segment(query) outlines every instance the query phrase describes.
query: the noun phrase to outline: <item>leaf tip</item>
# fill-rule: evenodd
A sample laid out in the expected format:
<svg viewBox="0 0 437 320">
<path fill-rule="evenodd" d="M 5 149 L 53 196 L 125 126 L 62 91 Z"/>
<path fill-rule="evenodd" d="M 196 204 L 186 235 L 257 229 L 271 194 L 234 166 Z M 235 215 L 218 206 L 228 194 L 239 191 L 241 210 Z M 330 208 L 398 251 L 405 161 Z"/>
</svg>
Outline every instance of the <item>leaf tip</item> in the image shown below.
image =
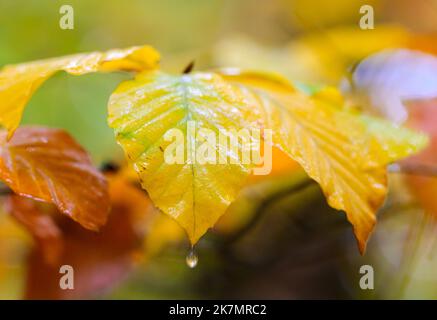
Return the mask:
<svg viewBox="0 0 437 320">
<path fill-rule="evenodd" d="M 367 245 L 367 241 L 358 241 L 358 247 L 360 255 L 363 256 L 365 255 Z"/>
</svg>

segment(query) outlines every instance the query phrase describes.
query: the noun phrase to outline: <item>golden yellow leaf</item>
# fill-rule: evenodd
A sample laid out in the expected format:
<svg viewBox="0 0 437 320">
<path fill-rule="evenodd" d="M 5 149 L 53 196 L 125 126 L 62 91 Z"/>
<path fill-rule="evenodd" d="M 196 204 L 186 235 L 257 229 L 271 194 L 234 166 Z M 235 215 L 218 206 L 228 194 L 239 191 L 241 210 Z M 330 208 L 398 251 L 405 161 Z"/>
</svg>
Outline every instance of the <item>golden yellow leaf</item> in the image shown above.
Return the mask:
<svg viewBox="0 0 437 320">
<path fill-rule="evenodd" d="M 173 76 L 158 72 L 148 72 L 141 74 L 134 80 L 123 83 L 111 97 L 109 104 L 109 125 L 115 129 L 117 138 L 140 177 L 142 185 L 159 208 L 177 220 L 187 232 L 192 243 L 196 242 L 217 220 L 235 198 L 244 182 L 249 166 L 233 165 L 202 164 L 186 162 L 182 164 L 168 164 L 165 160 L 165 151 L 170 144 L 164 137 L 168 129 L 179 128 L 188 140 L 183 148 L 185 154 L 189 153 L 188 146 L 198 146 L 199 141 L 188 134 L 190 120 L 198 121 L 199 127 L 205 127 L 218 133 L 226 129 L 238 130 L 250 126 L 259 126 L 273 131 L 273 143 L 301 165 L 311 178 L 320 184 L 331 206 L 345 211 L 354 228 L 361 252 L 364 252 L 366 243 L 376 221 L 375 214 L 383 202 L 387 191 L 386 165 L 419 150 L 427 142 L 423 136 L 356 113 L 343 107 L 341 95 L 333 87 L 315 91 L 309 96 L 297 90 L 285 79 L 277 75 L 252 72 L 241 72 L 237 68 L 219 71 L 220 76 L 214 73 L 198 73 L 187 75 Z"/>
<path fill-rule="evenodd" d="M 370 168 L 389 164 L 406 157 L 418 151 L 418 147 L 421 149 L 427 142 L 427 138 L 424 134 L 419 134 L 405 127 L 402 128 L 398 125 L 384 119 L 369 116 L 347 106 L 340 92 L 335 87 L 323 87 L 318 90 L 314 90 L 311 94 L 311 98 L 317 104 L 326 109 L 332 108 L 342 110 L 336 115 L 344 125 L 344 129 L 349 132 L 351 140 L 355 143 L 360 145 L 365 168 Z M 358 126 L 355 122 L 359 122 Z"/>
<path fill-rule="evenodd" d="M 273 129 L 273 143 L 287 153 L 302 166 L 309 176 L 319 183 L 327 198 L 329 204 L 336 209 L 344 210 L 353 226 L 361 254 L 365 251 L 366 243 L 374 227 L 376 220 L 375 214 L 385 199 L 387 188 L 386 165 L 391 162 L 420 150 L 426 143 L 426 138 L 411 131 L 381 123 L 370 117 L 364 118 L 343 108 L 332 105 L 332 101 L 338 101 L 338 97 L 331 100 L 319 94 L 314 97 L 308 96 L 299 91 L 280 86 L 273 89 L 280 81 L 272 81 L 272 76 L 251 72 L 240 72 L 232 68 L 231 70 L 222 70 L 223 77 L 238 86 L 245 97 L 246 103 L 261 113 L 263 127 Z M 255 117 L 252 121 L 260 121 Z"/>
<path fill-rule="evenodd" d="M 249 123 L 246 120 L 251 112 L 237 88 L 227 83 L 219 76 L 212 73 L 197 73 L 181 75 L 170 75 L 156 71 L 142 73 L 133 80 L 122 83 L 111 96 L 108 107 L 110 126 L 115 129 L 116 138 L 139 175 L 142 185 L 148 192 L 152 200 L 157 207 L 175 219 L 186 231 L 192 244 L 196 243 L 201 236 L 212 226 L 236 197 L 249 172 L 249 166 L 239 163 L 233 164 L 228 160 L 225 164 L 209 163 L 201 164 L 190 156 L 193 150 L 203 143 L 202 139 L 191 134 L 190 122 L 194 121 L 197 129 L 211 129 L 216 135 L 229 134 L 238 140 L 232 130 L 238 131 Z M 163 137 L 171 129 L 178 129 L 184 136 L 183 150 L 185 162 L 169 164 L 165 159 L 167 149 L 173 142 Z M 218 157 L 238 159 L 238 154 L 228 150 L 219 141 L 217 145 Z"/>
<path fill-rule="evenodd" d="M 159 54 L 152 47 L 146 46 L 132 47 L 125 49 L 115 49 L 104 52 L 95 52 L 79 54 L 49 59 L 14 65 L 5 66 L 0 72 L 0 125 L 4 126 L 7 130 L 10 138 L 20 123 L 25 106 L 33 94 L 41 84 L 55 73 L 59 71 L 64 71 L 74 75 L 80 75 L 100 71 L 104 72 L 117 71 L 141 71 L 155 68 L 159 61 Z"/>
</svg>

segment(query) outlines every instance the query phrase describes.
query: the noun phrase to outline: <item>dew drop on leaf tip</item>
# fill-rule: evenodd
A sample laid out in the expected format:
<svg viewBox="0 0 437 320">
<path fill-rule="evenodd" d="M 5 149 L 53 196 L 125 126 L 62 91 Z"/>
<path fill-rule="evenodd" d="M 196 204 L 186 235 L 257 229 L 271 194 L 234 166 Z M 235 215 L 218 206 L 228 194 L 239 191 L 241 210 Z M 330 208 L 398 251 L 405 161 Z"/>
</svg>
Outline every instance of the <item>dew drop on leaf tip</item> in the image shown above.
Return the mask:
<svg viewBox="0 0 437 320">
<path fill-rule="evenodd" d="M 198 257 L 196 254 L 194 250 L 194 247 L 192 247 L 188 253 L 186 257 L 186 262 L 187 266 L 191 268 L 195 268 L 197 265 L 198 261 Z"/>
</svg>

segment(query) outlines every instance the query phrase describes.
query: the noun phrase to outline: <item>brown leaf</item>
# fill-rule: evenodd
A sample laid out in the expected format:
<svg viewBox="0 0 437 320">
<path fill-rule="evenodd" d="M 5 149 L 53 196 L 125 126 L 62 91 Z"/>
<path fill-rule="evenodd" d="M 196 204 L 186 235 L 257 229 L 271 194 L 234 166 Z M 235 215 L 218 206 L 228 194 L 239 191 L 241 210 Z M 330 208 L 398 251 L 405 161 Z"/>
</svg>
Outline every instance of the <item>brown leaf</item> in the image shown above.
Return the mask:
<svg viewBox="0 0 437 320">
<path fill-rule="evenodd" d="M 6 198 L 5 207 L 6 211 L 10 213 L 16 220 L 28 229 L 41 249 L 41 251 L 45 260 L 48 264 L 55 264 L 59 258 L 62 250 L 62 238 L 59 228 L 50 216 L 43 214 L 35 201 L 15 195 L 11 195 Z"/>
<path fill-rule="evenodd" d="M 410 168 L 414 170 L 421 170 L 425 167 L 434 170 L 437 166 L 437 98 L 423 99 L 407 102 L 408 112 L 409 114 L 407 124 L 411 127 L 427 133 L 430 137 L 430 143 L 427 148 L 418 154 L 403 161 L 402 165 Z M 406 177 L 410 189 L 424 209 L 435 216 L 437 216 L 437 177 L 432 175 L 428 176 L 413 174 Z"/>
<path fill-rule="evenodd" d="M 0 177 L 16 194 L 37 200 L 55 204 L 61 212 L 67 215 L 87 229 L 98 230 L 106 221 L 109 208 L 109 199 L 106 179 L 99 171 L 94 168 L 87 153 L 69 134 L 62 130 L 39 127 L 24 127 L 19 129 L 10 141 L 6 141 L 7 131 L 0 132 Z"/>
<path fill-rule="evenodd" d="M 140 221 L 147 221 L 150 213 L 155 210 L 146 194 L 139 189 L 114 176 L 110 181 L 110 188 L 112 209 L 109 215 L 107 224 L 97 233 L 86 230 L 61 215 L 52 215 L 60 231 L 63 244 L 63 249 L 55 265 L 47 263 L 43 253 L 44 248 L 38 242 L 31 252 L 28 261 L 28 270 L 25 297 L 29 299 L 75 299 L 95 297 L 107 291 L 125 277 L 132 268 L 141 248 L 144 236 Z M 73 267 L 74 273 L 74 290 L 62 290 L 59 286 L 59 281 L 62 276 L 59 272 L 61 265 L 69 265 Z"/>
</svg>

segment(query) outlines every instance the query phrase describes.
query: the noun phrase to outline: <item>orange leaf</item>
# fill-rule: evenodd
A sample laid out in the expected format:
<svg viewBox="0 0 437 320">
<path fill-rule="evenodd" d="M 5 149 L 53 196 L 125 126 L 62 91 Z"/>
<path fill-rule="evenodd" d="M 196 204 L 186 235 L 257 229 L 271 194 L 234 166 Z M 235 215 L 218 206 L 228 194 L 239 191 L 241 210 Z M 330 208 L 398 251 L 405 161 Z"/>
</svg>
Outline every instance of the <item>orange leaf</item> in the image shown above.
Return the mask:
<svg viewBox="0 0 437 320">
<path fill-rule="evenodd" d="M 69 216 L 86 228 L 97 231 L 106 221 L 109 208 L 109 199 L 106 179 L 99 171 L 94 168 L 87 153 L 69 134 L 62 130 L 39 127 L 25 127 L 19 129 L 10 141 L 6 142 L 6 131 L 0 132 L 0 177 L 16 194 L 37 200 L 55 204 L 61 212 Z"/>
<path fill-rule="evenodd" d="M 276 178 L 295 172 L 302 170 L 302 169 L 299 163 L 290 158 L 287 154 L 280 149 L 276 147 L 272 147 L 272 165 L 271 172 L 267 175 L 255 175 L 251 174 L 247 182 L 248 185 L 253 184 L 267 180 Z M 261 143 L 260 150 L 264 150 L 264 143 L 262 140 Z"/>
<path fill-rule="evenodd" d="M 41 249 L 43 257 L 48 264 L 55 264 L 60 256 L 62 249 L 62 240 L 60 231 L 58 227 L 51 217 L 41 213 L 40 209 L 35 201 L 15 195 L 11 195 L 6 198 L 5 207 L 6 211 L 10 213 L 20 223 L 28 229 Z"/>
<path fill-rule="evenodd" d="M 37 207 L 35 211 L 22 211 L 23 207 L 30 206 L 30 200 L 15 196 L 12 209 L 14 216 L 20 215 L 19 222 L 24 224 L 38 241 L 29 255 L 27 280 L 25 294 L 26 299 L 73 299 L 94 297 L 105 292 L 122 280 L 132 268 L 141 249 L 145 228 L 139 228 L 145 226 L 153 211 L 155 210 L 145 192 L 133 186 L 119 176 L 109 176 L 112 209 L 108 218 L 108 222 L 98 233 L 92 232 L 82 228 L 65 217 L 57 214 L 45 215 Z M 32 222 L 43 219 L 49 221 L 60 232 L 57 241 L 61 241 L 62 246 L 55 263 L 47 261 L 44 243 L 55 240 L 48 233 L 41 230 Z M 74 290 L 62 290 L 59 286 L 60 275 L 59 268 L 63 265 L 70 265 L 74 271 Z"/>
<path fill-rule="evenodd" d="M 407 102 L 408 112 L 409 114 L 407 124 L 411 127 L 427 133 L 430 137 L 430 143 L 428 147 L 418 154 L 403 161 L 403 164 L 410 166 L 425 166 L 431 168 L 437 167 L 437 98 L 425 99 Z M 433 176 L 408 175 L 406 179 L 411 191 L 415 196 L 424 209 L 436 216 L 437 216 L 437 178 Z"/>
</svg>

